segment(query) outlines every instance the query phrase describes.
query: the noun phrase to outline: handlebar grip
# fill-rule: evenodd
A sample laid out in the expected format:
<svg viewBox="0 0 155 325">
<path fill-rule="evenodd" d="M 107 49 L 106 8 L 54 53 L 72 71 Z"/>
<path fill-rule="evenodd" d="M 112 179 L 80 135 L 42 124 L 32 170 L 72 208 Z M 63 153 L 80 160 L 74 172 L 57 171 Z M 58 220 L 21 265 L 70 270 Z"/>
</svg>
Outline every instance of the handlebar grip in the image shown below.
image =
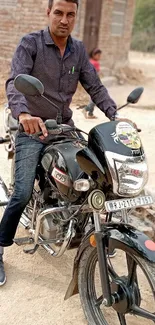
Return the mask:
<svg viewBox="0 0 155 325">
<path fill-rule="evenodd" d="M 142 130 L 138 128 L 137 131 L 139 132 L 143 131 Z"/>
</svg>

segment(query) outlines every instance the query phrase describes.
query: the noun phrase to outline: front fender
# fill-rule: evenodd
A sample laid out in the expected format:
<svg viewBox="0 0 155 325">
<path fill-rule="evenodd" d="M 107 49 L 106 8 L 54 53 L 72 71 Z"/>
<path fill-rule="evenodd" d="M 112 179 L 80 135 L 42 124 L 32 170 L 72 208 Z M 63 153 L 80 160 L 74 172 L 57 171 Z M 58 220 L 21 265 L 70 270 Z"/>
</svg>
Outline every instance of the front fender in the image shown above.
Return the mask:
<svg viewBox="0 0 155 325">
<path fill-rule="evenodd" d="M 103 230 L 104 236 L 106 236 L 109 241 L 109 246 L 110 244 L 115 248 L 117 248 L 126 251 L 126 250 L 130 253 L 142 258 L 150 262 L 155 263 L 155 245 L 150 239 L 150 238 L 130 225 L 126 224 L 117 224 L 109 223 L 111 224 L 106 224 L 106 228 L 105 225 Z M 74 262 L 72 279 L 68 288 L 65 296 L 65 300 L 78 293 L 78 270 L 80 259 L 84 251 L 90 244 L 90 238 L 94 233 L 94 228 L 92 228 L 85 236 L 82 241 L 78 249 Z M 147 245 L 148 242 L 150 245 Z M 152 243 L 152 249 L 151 247 Z"/>
</svg>

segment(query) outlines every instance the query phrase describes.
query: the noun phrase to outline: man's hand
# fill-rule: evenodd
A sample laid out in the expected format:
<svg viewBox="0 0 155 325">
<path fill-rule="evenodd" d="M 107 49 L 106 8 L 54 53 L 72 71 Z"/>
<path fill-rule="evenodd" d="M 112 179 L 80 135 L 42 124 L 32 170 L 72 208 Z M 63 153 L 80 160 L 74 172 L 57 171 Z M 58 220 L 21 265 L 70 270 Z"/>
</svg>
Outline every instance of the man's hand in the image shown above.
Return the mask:
<svg viewBox="0 0 155 325">
<path fill-rule="evenodd" d="M 37 117 L 34 117 L 27 113 L 21 113 L 19 116 L 19 123 L 23 125 L 24 131 L 29 134 L 33 134 L 42 131 L 44 137 L 47 137 L 48 135 L 48 133 L 45 125 L 41 118 Z"/>
</svg>

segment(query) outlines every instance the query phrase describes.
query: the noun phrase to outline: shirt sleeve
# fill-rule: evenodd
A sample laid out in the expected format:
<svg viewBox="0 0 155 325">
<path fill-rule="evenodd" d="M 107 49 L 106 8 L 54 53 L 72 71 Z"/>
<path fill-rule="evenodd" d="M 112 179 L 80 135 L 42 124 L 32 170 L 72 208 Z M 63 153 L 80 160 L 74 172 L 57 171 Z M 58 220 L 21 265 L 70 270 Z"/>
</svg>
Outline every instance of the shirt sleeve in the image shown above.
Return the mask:
<svg viewBox="0 0 155 325">
<path fill-rule="evenodd" d="M 30 40 L 26 37 L 24 37 L 21 41 L 16 50 L 12 60 L 10 77 L 9 78 L 6 82 L 6 92 L 9 106 L 12 112 L 12 116 L 17 119 L 21 113 L 29 113 L 29 111 L 27 101 L 24 95 L 15 89 L 14 82 L 15 77 L 19 74 L 30 74 L 33 67 L 34 58 L 36 51 L 36 45 L 34 40 Z"/>
<path fill-rule="evenodd" d="M 109 95 L 107 90 L 101 82 L 95 69 L 91 63 L 90 64 L 88 56 L 84 47 L 84 45 L 82 45 L 82 54 L 81 59 L 82 57 L 80 76 L 80 82 L 84 88 L 89 94 L 90 95 L 92 100 L 101 111 L 103 111 L 108 118 L 111 119 L 111 117 L 115 115 L 116 111 L 116 107 L 117 108 L 115 103 Z"/>
</svg>

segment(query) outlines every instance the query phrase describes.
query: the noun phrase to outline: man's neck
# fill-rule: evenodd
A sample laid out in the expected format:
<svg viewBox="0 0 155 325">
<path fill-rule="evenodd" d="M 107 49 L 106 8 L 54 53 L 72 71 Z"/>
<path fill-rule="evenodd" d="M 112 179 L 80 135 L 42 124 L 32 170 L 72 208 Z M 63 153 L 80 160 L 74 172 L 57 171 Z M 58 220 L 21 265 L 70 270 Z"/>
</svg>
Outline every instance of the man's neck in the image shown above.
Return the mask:
<svg viewBox="0 0 155 325">
<path fill-rule="evenodd" d="M 61 52 L 65 51 L 67 43 L 68 37 L 64 38 L 58 37 L 51 33 L 52 40 L 54 41 L 55 45 L 57 45 L 59 48 Z"/>
</svg>

